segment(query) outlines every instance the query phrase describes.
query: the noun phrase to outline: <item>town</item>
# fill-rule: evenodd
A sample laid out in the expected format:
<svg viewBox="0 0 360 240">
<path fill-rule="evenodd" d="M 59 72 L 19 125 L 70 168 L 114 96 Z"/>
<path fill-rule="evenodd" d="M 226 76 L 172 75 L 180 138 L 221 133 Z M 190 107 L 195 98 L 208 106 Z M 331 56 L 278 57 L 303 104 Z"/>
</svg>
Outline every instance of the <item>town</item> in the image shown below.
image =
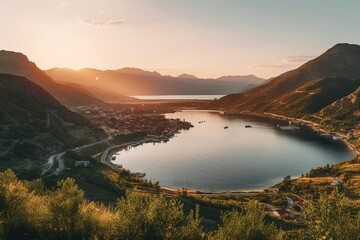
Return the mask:
<svg viewBox="0 0 360 240">
<path fill-rule="evenodd" d="M 91 121 L 95 126 L 104 130 L 109 136 L 124 135 L 140 132 L 145 132 L 149 135 L 155 135 L 166 141 L 180 130 L 187 129 L 193 127 L 191 123 L 187 122 L 183 119 L 167 119 L 164 114 L 167 112 L 174 112 L 173 108 L 159 104 L 155 105 L 151 104 L 100 104 L 102 105 L 86 106 L 78 108 L 77 111 Z"/>
</svg>

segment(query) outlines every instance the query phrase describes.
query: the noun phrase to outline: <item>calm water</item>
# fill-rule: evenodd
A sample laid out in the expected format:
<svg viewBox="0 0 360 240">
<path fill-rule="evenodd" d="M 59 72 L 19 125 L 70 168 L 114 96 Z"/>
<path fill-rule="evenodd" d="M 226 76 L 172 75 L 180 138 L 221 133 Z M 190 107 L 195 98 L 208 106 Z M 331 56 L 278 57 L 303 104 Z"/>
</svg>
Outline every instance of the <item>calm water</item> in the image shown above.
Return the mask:
<svg viewBox="0 0 360 240">
<path fill-rule="evenodd" d="M 309 131 L 303 130 L 293 133 L 280 131 L 275 127 L 275 123 L 235 116 L 225 116 L 217 113 L 186 111 L 167 114 L 167 118 L 176 118 L 185 119 L 193 124 L 194 128 L 183 131 L 166 143 L 148 144 L 120 151 L 115 161 L 134 172 L 145 172 L 148 179 L 158 181 L 164 186 L 193 188 L 203 190 L 247 190 L 268 187 L 282 180 L 284 176 L 289 175 L 295 177 L 308 171 L 312 168 L 323 165 L 332 164 L 351 158 L 352 154 L 343 144 L 322 140 Z M 247 124 L 251 124 L 253 128 L 243 128 Z M 197 123 L 200 121 L 207 121 L 204 123 Z M 228 125 L 228 129 L 223 128 Z"/>
<path fill-rule="evenodd" d="M 224 96 L 225 95 L 147 95 L 143 96 L 131 96 L 133 97 L 144 100 L 174 100 L 178 99 L 193 100 L 212 100 L 216 98 L 218 99 Z"/>
</svg>

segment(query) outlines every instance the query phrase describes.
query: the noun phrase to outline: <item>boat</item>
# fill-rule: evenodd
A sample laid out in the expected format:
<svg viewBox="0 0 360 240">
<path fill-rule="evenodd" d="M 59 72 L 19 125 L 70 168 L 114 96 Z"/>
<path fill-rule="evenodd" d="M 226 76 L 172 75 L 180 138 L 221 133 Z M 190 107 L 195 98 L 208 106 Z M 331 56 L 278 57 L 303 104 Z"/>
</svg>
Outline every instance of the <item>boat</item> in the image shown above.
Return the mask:
<svg viewBox="0 0 360 240">
<path fill-rule="evenodd" d="M 301 128 L 297 126 L 281 126 L 280 129 L 284 131 L 300 130 L 299 129 Z"/>
<path fill-rule="evenodd" d="M 287 126 L 280 126 L 279 128 L 284 131 L 289 131 L 298 130 L 301 128 L 298 126 L 293 125 L 291 121 L 289 121 L 289 125 Z"/>
<path fill-rule="evenodd" d="M 250 125 L 245 125 L 245 128 L 252 128 L 252 126 Z"/>
<path fill-rule="evenodd" d="M 332 139 L 335 141 L 340 141 L 344 140 L 344 137 L 340 136 L 332 136 Z"/>
<path fill-rule="evenodd" d="M 325 133 L 321 133 L 320 136 L 323 137 L 328 138 L 332 138 L 332 135 L 330 133 L 324 132 Z"/>
<path fill-rule="evenodd" d="M 228 129 L 228 126 L 225 126 L 224 129 Z"/>
</svg>

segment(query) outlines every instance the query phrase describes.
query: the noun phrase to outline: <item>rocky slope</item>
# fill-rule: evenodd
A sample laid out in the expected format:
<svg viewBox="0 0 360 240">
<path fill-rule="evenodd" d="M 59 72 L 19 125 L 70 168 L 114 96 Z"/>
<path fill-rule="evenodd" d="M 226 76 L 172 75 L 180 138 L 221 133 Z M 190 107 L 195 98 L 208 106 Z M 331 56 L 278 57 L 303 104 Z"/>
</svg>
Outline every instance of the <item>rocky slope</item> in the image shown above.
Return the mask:
<svg viewBox="0 0 360 240">
<path fill-rule="evenodd" d="M 98 140 L 106 137 L 102 131 L 93 127 L 87 119 L 63 106 L 58 101 L 42 88 L 24 77 L 5 74 L 0 74 L 0 170 L 10 167 L 19 173 L 25 172 L 33 174 L 39 174 L 41 164 L 45 163 L 45 157 L 52 153 Z"/>
</svg>

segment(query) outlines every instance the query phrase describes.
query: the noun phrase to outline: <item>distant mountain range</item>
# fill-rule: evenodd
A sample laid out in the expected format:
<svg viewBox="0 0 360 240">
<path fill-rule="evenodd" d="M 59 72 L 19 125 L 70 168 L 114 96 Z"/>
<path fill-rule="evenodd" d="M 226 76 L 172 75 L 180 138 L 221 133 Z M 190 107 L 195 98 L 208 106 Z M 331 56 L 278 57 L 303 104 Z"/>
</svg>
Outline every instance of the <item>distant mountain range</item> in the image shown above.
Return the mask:
<svg viewBox="0 0 360 240">
<path fill-rule="evenodd" d="M 274 78 L 259 86 L 239 94 L 231 94 L 224 97 L 215 102 L 209 107 L 214 108 L 228 109 L 234 111 L 240 112 L 261 113 L 268 112 L 295 117 L 301 117 L 305 115 L 318 113 L 327 114 L 331 111 L 339 111 L 342 102 L 349 102 L 349 99 L 354 99 L 355 92 L 360 86 L 360 46 L 349 44 L 337 44 L 320 56 L 306 63 L 294 70 L 289 71 Z"/>
<path fill-rule="evenodd" d="M 82 69 L 78 71 L 64 68 L 55 68 L 45 71 L 49 76 L 58 81 L 73 83 L 100 88 L 108 91 L 112 91 L 116 90 L 120 94 L 129 96 L 144 95 L 187 95 L 222 94 L 237 93 L 253 87 L 266 81 L 253 75 L 243 76 L 226 76 L 215 79 L 201 79 L 189 74 L 182 74 L 177 77 L 168 76 L 164 76 L 156 72 L 145 71 L 137 68 L 124 68 L 116 70 L 108 70 L 104 71 L 95 69 Z"/>
<path fill-rule="evenodd" d="M 108 91 L 94 87 L 90 87 L 87 85 L 83 85 L 68 83 L 57 82 L 52 79 L 37 67 L 35 63 L 29 61 L 27 57 L 21 53 L 2 50 L 0 52 L 0 73 L 12 74 L 13 75 L 23 76 L 40 86 L 46 90 L 63 104 L 70 106 L 77 106 L 102 103 L 104 101 L 118 102 L 120 101 L 127 100 L 129 99 L 112 91 Z"/>
<path fill-rule="evenodd" d="M 44 163 L 44 157 L 51 152 L 57 152 L 97 140 L 107 138 L 102 130 L 96 129 L 92 125 L 87 119 L 63 106 L 58 101 L 42 88 L 24 77 L 5 74 L 0 74 L 0 171 L 10 167 L 18 173 L 25 172 L 39 175 L 40 165 Z"/>
</svg>

